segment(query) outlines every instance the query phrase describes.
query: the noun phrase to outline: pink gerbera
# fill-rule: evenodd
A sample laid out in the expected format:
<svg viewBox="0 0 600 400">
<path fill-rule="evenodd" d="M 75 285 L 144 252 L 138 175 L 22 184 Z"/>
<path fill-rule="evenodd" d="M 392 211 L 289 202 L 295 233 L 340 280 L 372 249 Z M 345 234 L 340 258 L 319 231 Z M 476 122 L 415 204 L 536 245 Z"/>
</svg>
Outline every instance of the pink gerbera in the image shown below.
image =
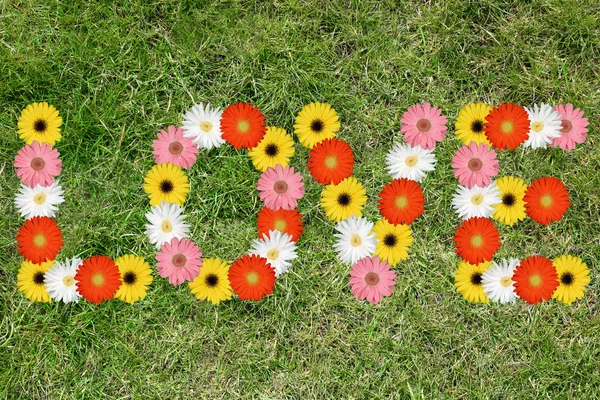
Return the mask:
<svg viewBox="0 0 600 400">
<path fill-rule="evenodd" d="M 560 147 L 561 149 L 569 151 L 575 148 L 575 144 L 580 144 L 584 142 L 587 136 L 588 118 L 583 118 L 583 111 L 578 108 L 574 109 L 572 104 L 558 105 L 554 108 L 561 116 L 561 121 L 562 129 L 560 130 L 561 136 L 552 139 L 551 147 Z"/>
<path fill-rule="evenodd" d="M 157 264 L 157 270 L 160 276 L 164 278 L 168 278 L 170 283 L 177 286 L 187 280 L 191 282 L 198 276 L 199 270 L 203 263 L 201 258 L 202 254 L 200 250 L 194 243 L 187 239 L 182 239 L 174 238 L 168 243 L 164 243 L 161 247 L 161 251 L 156 254 Z"/>
<path fill-rule="evenodd" d="M 15 159 L 14 164 L 17 176 L 21 179 L 24 184 L 32 188 L 38 185 L 45 187 L 52 185 L 54 178 L 62 171 L 62 164 L 59 158 L 60 154 L 56 149 L 52 149 L 49 143 L 44 143 L 41 145 L 36 140 L 29 145 L 25 145 L 18 153 Z"/>
<path fill-rule="evenodd" d="M 499 169 L 499 165 L 496 152 L 483 143 L 478 145 L 473 141 L 467 146 L 462 146 L 453 158 L 451 164 L 454 169 L 454 176 L 459 180 L 460 184 L 465 186 L 470 189 L 474 186 L 485 187 L 491 183 L 491 177 L 497 175 Z"/>
<path fill-rule="evenodd" d="M 154 150 L 153 154 L 157 164 L 166 163 L 171 163 L 186 169 L 190 169 L 195 162 L 198 152 L 198 148 L 193 144 L 192 139 L 183 137 L 183 129 L 170 125 L 166 133 L 163 129 L 158 135 L 158 140 L 154 140 L 152 144 Z"/>
<path fill-rule="evenodd" d="M 431 107 L 430 103 L 425 102 L 411 106 L 403 115 L 401 119 L 402 124 L 401 131 L 404 135 L 405 139 L 412 147 L 419 146 L 425 149 L 430 150 L 435 148 L 436 142 L 444 140 L 447 128 L 445 125 L 447 122 L 447 118 L 441 114 L 441 110 L 436 107 Z"/>
<path fill-rule="evenodd" d="M 390 265 L 376 256 L 372 258 L 370 257 L 363 258 L 353 265 L 350 271 L 350 276 L 349 283 L 352 293 L 360 300 L 365 299 L 371 303 L 375 304 L 380 302 L 383 296 L 388 296 L 392 293 L 395 286 L 395 281 L 396 276 L 395 272 L 390 269 Z"/>
<path fill-rule="evenodd" d="M 287 166 L 284 169 L 279 163 L 273 168 L 269 168 L 263 173 L 258 181 L 257 187 L 260 192 L 259 197 L 265 204 L 269 208 L 276 211 L 281 208 L 285 210 L 291 210 L 297 207 L 297 201 L 303 197 L 305 192 L 301 174 L 299 173 L 294 173 L 294 168 Z"/>
</svg>

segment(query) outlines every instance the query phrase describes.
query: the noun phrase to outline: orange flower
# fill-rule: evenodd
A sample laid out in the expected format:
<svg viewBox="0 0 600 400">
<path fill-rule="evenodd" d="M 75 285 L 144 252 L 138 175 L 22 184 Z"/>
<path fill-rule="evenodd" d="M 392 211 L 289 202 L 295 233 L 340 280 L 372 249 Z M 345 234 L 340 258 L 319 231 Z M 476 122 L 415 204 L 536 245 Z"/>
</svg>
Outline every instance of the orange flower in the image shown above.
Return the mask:
<svg viewBox="0 0 600 400">
<path fill-rule="evenodd" d="M 559 221 L 570 206 L 569 195 L 566 188 L 562 182 L 556 178 L 552 177 L 542 177 L 531 184 L 527 189 L 524 197 L 526 213 L 535 221 L 541 224 L 546 225 L 553 221 Z"/>
<path fill-rule="evenodd" d="M 543 300 L 549 300 L 558 286 L 558 275 L 555 268 L 550 260 L 544 257 L 538 256 L 533 256 L 522 260 L 515 270 L 512 279 L 513 280 L 516 294 L 525 301 L 532 304 L 536 304 Z"/>
<path fill-rule="evenodd" d="M 74 278 L 76 282 L 77 290 L 83 298 L 93 303 L 98 304 L 103 301 L 112 299 L 122 283 L 119 269 L 112 259 L 106 256 L 92 256 L 84 261 L 78 269 Z"/>
<path fill-rule="evenodd" d="M 485 120 L 484 133 L 493 146 L 499 149 L 504 149 L 508 148 L 513 150 L 529 138 L 530 122 L 526 111 L 523 107 L 510 103 L 505 104 L 501 104 L 490 111 Z"/>
<path fill-rule="evenodd" d="M 239 102 L 227 107 L 223 112 L 221 119 L 222 138 L 237 149 L 245 148 L 252 149 L 261 141 L 266 132 L 265 117 L 259 109 L 250 103 L 245 103 Z"/>
<path fill-rule="evenodd" d="M 351 148 L 346 142 L 333 137 L 332 139 L 326 139 L 316 144 L 309 153 L 308 168 L 311 174 L 317 182 L 323 185 L 333 184 L 337 185 L 344 179 L 352 175 L 354 163 L 354 156 Z"/>
<path fill-rule="evenodd" d="M 393 179 L 389 184 L 385 185 L 380 193 L 379 208 L 381 215 L 391 223 L 395 225 L 402 224 L 410 224 L 424 212 L 424 196 L 420 185 L 415 181 L 404 178 Z"/>
<path fill-rule="evenodd" d="M 296 209 L 288 210 L 281 208 L 276 211 L 264 206 L 260 211 L 258 215 L 257 221 L 258 237 L 262 239 L 262 235 L 264 234 L 268 235 L 270 230 L 277 230 L 281 232 L 292 236 L 292 241 L 297 242 L 302 234 L 303 230 L 302 216 Z"/>
<path fill-rule="evenodd" d="M 235 261 L 230 268 L 228 273 L 228 277 L 231 287 L 241 300 L 252 300 L 259 301 L 265 296 L 273 292 L 275 284 L 275 270 L 267 264 L 268 260 L 256 255 L 245 255 Z"/>
<path fill-rule="evenodd" d="M 471 264 L 479 264 L 485 261 L 491 260 L 501 245 L 499 234 L 494 224 L 488 219 L 481 217 L 474 217 L 464 221 L 456 231 L 454 239 L 457 254 L 464 260 Z"/>
<path fill-rule="evenodd" d="M 39 264 L 49 260 L 54 260 L 63 245 L 62 235 L 60 229 L 54 220 L 48 217 L 41 217 L 37 216 L 28 220 L 22 225 L 17 234 L 16 239 L 18 243 L 18 251 L 27 260 L 35 264 Z"/>
</svg>

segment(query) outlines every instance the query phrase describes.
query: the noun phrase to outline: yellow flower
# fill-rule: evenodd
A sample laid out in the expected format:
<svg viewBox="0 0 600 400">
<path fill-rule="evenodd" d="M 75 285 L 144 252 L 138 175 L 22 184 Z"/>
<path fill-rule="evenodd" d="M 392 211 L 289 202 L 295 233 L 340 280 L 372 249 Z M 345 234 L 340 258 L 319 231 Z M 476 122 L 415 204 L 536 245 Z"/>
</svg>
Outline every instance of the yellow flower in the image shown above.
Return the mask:
<svg viewBox="0 0 600 400">
<path fill-rule="evenodd" d="M 22 261 L 17 277 L 17 285 L 20 291 L 22 291 L 30 301 L 39 302 L 51 302 L 52 300 L 48 294 L 45 285 L 45 274 L 52 265 L 53 265 L 54 261 L 47 261 L 40 264 L 35 264 L 28 261 Z"/>
<path fill-rule="evenodd" d="M 268 127 L 265 135 L 258 145 L 249 151 L 249 155 L 256 169 L 263 172 L 272 167 L 280 163 L 283 167 L 287 166 L 290 159 L 294 153 L 294 143 L 292 137 L 283 129 L 276 127 Z"/>
<path fill-rule="evenodd" d="M 328 218 L 333 221 L 339 222 L 353 215 L 360 217 L 362 214 L 362 209 L 367 200 L 366 191 L 362 184 L 354 177 L 348 177 L 342 181 L 337 185 L 327 185 L 322 193 L 321 202 L 322 206 L 326 213 Z"/>
<path fill-rule="evenodd" d="M 496 185 L 500 191 L 501 202 L 496 205 L 492 216 L 496 220 L 511 226 L 518 221 L 526 218 L 525 209 L 524 197 L 527 186 L 521 178 L 508 176 L 500 178 L 496 181 Z"/>
<path fill-rule="evenodd" d="M 375 223 L 373 230 L 375 232 L 377 241 L 376 250 L 373 256 L 378 256 L 394 267 L 400 260 L 406 260 L 408 256 L 408 250 L 413 242 L 412 232 L 409 226 L 404 224 L 394 225 L 390 223 L 385 219 L 381 219 Z"/>
<path fill-rule="evenodd" d="M 455 133 L 457 137 L 463 144 L 468 145 L 472 142 L 479 144 L 483 143 L 491 147 L 491 144 L 484 133 L 484 129 L 485 119 L 492 108 L 492 107 L 482 103 L 471 103 L 461 109 L 458 114 L 455 125 Z"/>
<path fill-rule="evenodd" d="M 482 275 L 489 267 L 492 261 L 486 261 L 476 265 L 463 261 L 461 261 L 455 274 L 454 285 L 459 293 L 469 302 L 476 302 L 487 303 L 490 301 L 483 290 L 482 281 Z"/>
<path fill-rule="evenodd" d="M 123 301 L 131 304 L 140 299 L 146 297 L 147 286 L 151 284 L 153 280 L 151 273 L 151 269 L 148 263 L 141 257 L 133 255 L 126 255 L 116 259 L 115 263 L 119 269 L 122 283 L 114 297 Z"/>
<path fill-rule="evenodd" d="M 232 291 L 228 277 L 229 265 L 223 261 L 217 258 L 204 259 L 200 269 L 200 273 L 193 281 L 188 283 L 191 291 L 199 300 L 208 300 L 214 304 L 218 304 L 222 301 L 231 299 L 232 295 Z"/>
<path fill-rule="evenodd" d="M 578 257 L 567 255 L 563 255 L 553 260 L 553 264 L 557 271 L 559 284 L 552 297 L 569 305 L 577 299 L 582 299 L 584 295 L 585 287 L 590 283 L 589 270 L 586 264 Z"/>
<path fill-rule="evenodd" d="M 28 145 L 35 141 L 42 143 L 48 143 L 52 148 L 61 138 L 60 127 L 62 124 L 62 117 L 59 116 L 59 112 L 52 106 L 45 102 L 40 103 L 34 103 L 27 106 L 22 112 L 18 122 L 18 131 L 20 138 L 24 140 Z"/>
<path fill-rule="evenodd" d="M 304 106 L 296 118 L 294 126 L 295 133 L 298 137 L 301 144 L 306 147 L 312 149 L 315 144 L 323 140 L 335 137 L 337 132 L 340 128 L 339 117 L 336 112 L 329 104 L 319 103 L 311 103 Z"/>
<path fill-rule="evenodd" d="M 146 174 L 145 179 L 144 190 L 149 195 L 151 207 L 157 205 L 162 201 L 182 205 L 184 203 L 190 187 L 187 177 L 179 167 L 171 163 L 165 163 L 156 165 Z"/>
</svg>

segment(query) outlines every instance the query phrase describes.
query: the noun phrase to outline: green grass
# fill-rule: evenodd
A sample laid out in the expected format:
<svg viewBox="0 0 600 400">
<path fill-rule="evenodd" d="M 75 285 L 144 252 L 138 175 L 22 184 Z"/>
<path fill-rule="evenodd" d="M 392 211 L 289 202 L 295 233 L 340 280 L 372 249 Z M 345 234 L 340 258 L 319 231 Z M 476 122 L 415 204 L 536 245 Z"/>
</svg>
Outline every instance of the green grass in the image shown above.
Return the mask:
<svg viewBox="0 0 600 400">
<path fill-rule="evenodd" d="M 0 317 L 0 398 L 21 398 L 586 398 L 595 397 L 600 380 L 600 330 L 597 267 L 600 256 L 600 183 L 598 150 L 600 6 L 593 0 L 391 2 L 375 1 L 181 2 L 50 2 L 0 1 Z M 22 221 L 12 202 L 19 184 L 12 163 L 21 143 L 15 129 L 20 111 L 32 101 L 47 101 L 61 110 L 64 139 L 57 145 L 63 161 L 62 183 L 66 199 L 57 216 L 66 244 L 59 257 L 138 254 L 153 262 L 153 250 L 143 232 L 148 201 L 142 190 L 143 176 L 153 163 L 151 143 L 159 129 L 181 122 L 181 115 L 196 101 L 222 105 L 249 100 L 263 109 L 268 123 L 292 131 L 294 117 L 305 103 L 325 100 L 335 107 L 343 121 L 339 137 L 351 143 L 357 159 L 355 175 L 366 185 L 369 199 L 364 215 L 377 219 L 376 195 L 389 178 L 384 167 L 385 153 L 400 136 L 400 117 L 407 107 L 424 99 L 438 105 L 449 118 L 449 137 L 437 147 L 438 167 L 423 183 L 427 203 L 425 214 L 412 225 L 415 241 L 408 260 L 399 264 L 396 292 L 377 306 L 356 301 L 347 287 L 348 267 L 337 262 L 332 248 L 334 228 L 318 205 L 321 188 L 307 173 L 307 151 L 298 145 L 292 163 L 304 173 L 308 195 L 298 204 L 307 225 L 293 269 L 279 280 L 274 294 L 257 304 L 231 300 L 216 307 L 195 299 L 184 286 L 175 288 L 157 276 L 146 299 L 132 306 L 116 300 L 96 306 L 84 302 L 74 305 L 30 303 L 15 287 L 20 260 L 14 237 Z M 467 304 L 452 286 L 457 260 L 451 240 L 458 220 L 449 208 L 455 184 L 449 161 L 459 145 L 452 128 L 459 108 L 472 101 L 558 104 L 570 102 L 584 109 L 590 121 L 588 140 L 569 154 L 558 149 L 501 152 L 501 174 L 521 176 L 528 182 L 547 173 L 565 181 L 573 202 L 563 221 L 545 227 L 528 220 L 500 231 L 504 242 L 499 257 L 539 254 L 552 258 L 565 253 L 581 256 L 591 268 L 592 280 L 585 298 L 570 307 L 553 301 L 532 307 L 521 302 L 508 306 Z M 190 176 L 193 188 L 186 204 L 193 236 L 206 255 L 232 260 L 245 253 L 256 234 L 254 224 L 260 205 L 254 185 L 259 176 L 246 154 L 226 146 L 201 155 Z"/>
</svg>

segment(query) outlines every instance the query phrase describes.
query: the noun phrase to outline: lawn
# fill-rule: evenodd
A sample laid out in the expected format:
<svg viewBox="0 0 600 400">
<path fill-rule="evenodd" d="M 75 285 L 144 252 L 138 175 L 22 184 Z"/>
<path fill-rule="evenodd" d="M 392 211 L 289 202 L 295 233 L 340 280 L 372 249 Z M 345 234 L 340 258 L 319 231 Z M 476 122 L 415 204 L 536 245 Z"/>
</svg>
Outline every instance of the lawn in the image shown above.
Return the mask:
<svg viewBox="0 0 600 400">
<path fill-rule="evenodd" d="M 499 398 L 592 398 L 600 384 L 600 327 L 597 268 L 600 257 L 600 168 L 598 127 L 600 111 L 600 4 L 595 0 L 476 1 L 278 1 L 273 4 L 247 1 L 154 2 L 0 1 L 0 324 L 0 398 Z M 142 188 L 144 174 L 153 166 L 152 141 L 161 129 L 182 123 L 182 114 L 195 103 L 206 102 L 223 107 L 240 100 L 254 103 L 265 113 L 267 123 L 293 132 L 294 118 L 304 105 L 314 101 L 329 102 L 339 113 L 342 125 L 338 137 L 351 143 L 356 159 L 355 175 L 366 186 L 369 199 L 363 215 L 373 221 L 378 218 L 377 195 L 389 178 L 384 157 L 393 144 L 402 140 L 399 119 L 409 106 L 424 100 L 438 106 L 449 119 L 447 138 L 436 147 L 437 167 L 422 183 L 426 199 L 425 213 L 411 225 L 415 239 L 407 260 L 398 264 L 396 292 L 375 306 L 355 299 L 348 286 L 348 266 L 338 262 L 333 248 L 335 227 L 318 204 L 322 187 L 311 178 L 306 167 L 307 150 L 298 143 L 291 164 L 303 173 L 307 192 L 299 204 L 306 230 L 299 244 L 299 255 L 290 272 L 279 278 L 274 294 L 257 303 L 234 300 L 216 306 L 196 299 L 185 285 L 175 287 L 156 275 L 146 299 L 132 305 L 117 300 L 96 305 L 31 303 L 17 290 L 16 279 L 21 260 L 14 237 L 23 221 L 13 203 L 19 184 L 12 161 L 22 145 L 16 131 L 20 111 L 35 101 L 46 101 L 57 107 L 63 118 L 63 139 L 57 146 L 64 164 L 60 179 L 66 199 L 56 216 L 66 242 L 59 258 L 100 254 L 117 257 L 130 252 L 144 257 L 154 266 L 154 249 L 143 232 L 149 202 Z M 498 225 L 503 242 L 498 257 L 578 255 L 590 266 L 592 280 L 584 299 L 568 306 L 553 300 L 533 307 L 521 301 L 510 305 L 468 303 L 454 289 L 453 278 L 458 262 L 451 239 L 460 221 L 450 207 L 456 184 L 449 161 L 461 144 L 454 135 L 454 121 L 461 107 L 475 101 L 497 104 L 571 103 L 584 110 L 590 122 L 588 140 L 569 153 L 556 148 L 499 152 L 500 175 L 516 175 L 528 182 L 545 175 L 557 176 L 568 187 L 572 204 L 562 221 L 545 227 L 527 219 L 512 227 Z M 201 153 L 189 176 L 193 187 L 185 206 L 193 237 L 207 257 L 220 257 L 230 262 L 246 252 L 256 235 L 255 220 L 261 206 L 255 186 L 259 175 L 245 152 L 225 146 Z"/>
</svg>

